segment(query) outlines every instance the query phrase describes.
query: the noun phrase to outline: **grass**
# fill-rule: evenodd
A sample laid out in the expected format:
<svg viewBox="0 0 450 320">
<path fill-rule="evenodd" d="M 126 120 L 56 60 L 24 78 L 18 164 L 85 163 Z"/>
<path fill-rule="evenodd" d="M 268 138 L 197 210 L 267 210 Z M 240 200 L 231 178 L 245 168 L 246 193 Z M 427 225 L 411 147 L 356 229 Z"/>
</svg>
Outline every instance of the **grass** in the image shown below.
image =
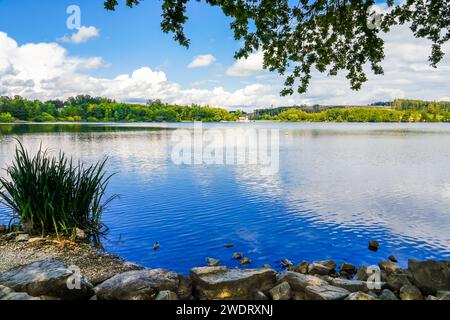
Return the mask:
<svg viewBox="0 0 450 320">
<path fill-rule="evenodd" d="M 15 158 L 12 165 L 6 169 L 7 176 L 0 178 L 0 202 L 7 206 L 12 212 L 11 222 L 19 221 L 22 225 L 27 224 L 32 231 L 43 236 L 51 234 L 73 236 L 77 228 L 83 230 L 90 237 L 97 239 L 108 232 L 107 226 L 102 223 L 102 214 L 107 206 L 117 195 L 112 196 L 104 200 L 107 186 L 112 175 L 107 176 L 104 171 L 107 158 L 93 165 L 86 167 L 80 162 L 76 164 L 61 151 L 58 156 L 52 156 L 41 147 L 35 156 L 30 156 L 19 140 L 15 152 Z"/>
</svg>

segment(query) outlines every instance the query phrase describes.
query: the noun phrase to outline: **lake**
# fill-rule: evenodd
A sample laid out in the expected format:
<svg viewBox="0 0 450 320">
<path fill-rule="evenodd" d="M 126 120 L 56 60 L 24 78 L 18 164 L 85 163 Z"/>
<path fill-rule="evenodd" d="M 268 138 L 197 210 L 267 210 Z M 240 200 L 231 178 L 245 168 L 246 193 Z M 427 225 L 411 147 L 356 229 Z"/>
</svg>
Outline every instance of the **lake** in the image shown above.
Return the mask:
<svg viewBox="0 0 450 320">
<path fill-rule="evenodd" d="M 29 150 L 36 151 L 40 144 L 56 153 L 60 150 L 89 164 L 108 156 L 107 172 L 115 174 L 110 183 L 108 193 L 120 195 L 103 215 L 111 233 L 102 241 L 105 249 L 126 259 L 152 268 L 161 267 L 187 274 L 191 267 L 204 265 L 207 257 L 219 258 L 225 266 L 234 267 L 239 263 L 231 259 L 233 252 L 241 252 L 254 261 L 249 267 L 259 267 L 266 263 L 276 267 L 281 259 L 287 258 L 294 262 L 333 259 L 339 263 L 346 261 L 357 264 L 374 264 L 392 254 L 397 257 L 401 266 L 406 266 L 408 258 L 423 259 L 450 259 L 450 124 L 349 124 L 313 123 L 237 123 L 203 124 L 204 129 L 214 129 L 216 133 L 252 129 L 267 129 L 279 132 L 278 169 L 271 174 L 263 174 L 259 164 L 177 164 L 172 155 L 175 142 L 169 138 L 178 128 L 191 133 L 194 124 L 40 124 L 0 125 L 0 167 L 4 168 L 11 163 L 17 136 Z M 367 249 L 368 240 L 379 240 L 381 247 L 377 253 Z M 152 245 L 160 241 L 161 248 L 155 252 Z M 2 209 L 0 218 L 4 223 L 6 211 Z M 233 249 L 224 248 L 227 243 L 235 244 Z"/>
</svg>

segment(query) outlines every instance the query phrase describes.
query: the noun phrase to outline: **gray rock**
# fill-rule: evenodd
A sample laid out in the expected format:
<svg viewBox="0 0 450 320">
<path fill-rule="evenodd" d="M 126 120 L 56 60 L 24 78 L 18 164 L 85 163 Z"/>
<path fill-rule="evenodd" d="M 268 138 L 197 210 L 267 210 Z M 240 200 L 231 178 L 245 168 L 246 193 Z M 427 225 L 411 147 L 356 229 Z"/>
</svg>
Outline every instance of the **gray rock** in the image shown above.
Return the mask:
<svg viewBox="0 0 450 320">
<path fill-rule="evenodd" d="M 157 296 L 155 300 L 169 300 L 173 301 L 175 300 L 179 300 L 177 294 L 173 292 L 168 290 L 163 290 L 165 291 L 160 291 Z"/>
<path fill-rule="evenodd" d="M 367 273 L 367 266 L 363 265 L 357 270 L 357 272 L 355 276 L 355 280 L 367 281 L 369 275 Z"/>
<path fill-rule="evenodd" d="M 407 275 L 405 274 L 390 274 L 386 279 L 386 284 L 388 287 L 390 289 L 397 292 L 401 289 L 400 288 L 406 285 L 412 285 Z"/>
<path fill-rule="evenodd" d="M 254 300 L 261 301 L 265 301 L 270 299 L 262 292 L 263 291 L 257 290 L 254 295 Z"/>
<path fill-rule="evenodd" d="M 378 250 L 380 246 L 379 242 L 375 240 L 370 240 L 368 244 L 368 248 L 370 251 L 374 251 L 374 252 L 378 251 Z"/>
<path fill-rule="evenodd" d="M 425 261 L 421 262 L 413 260 L 408 260 L 408 270 L 411 275 L 413 284 L 420 288 L 424 293 L 434 295 L 437 291 L 446 290 L 450 290 L 450 261 L 433 261 L 435 260 Z"/>
<path fill-rule="evenodd" d="M 220 260 L 213 258 L 206 258 L 206 263 L 207 261 L 208 266 L 219 266 L 220 264 Z"/>
<path fill-rule="evenodd" d="M 291 288 L 288 282 L 285 281 L 271 289 L 269 292 L 270 295 L 273 300 L 290 300 L 291 298 Z"/>
<path fill-rule="evenodd" d="M 95 287 L 95 293 L 99 300 L 154 300 L 159 292 L 167 290 L 178 293 L 179 283 L 180 282 L 177 274 L 173 272 L 161 269 L 146 269 L 126 272 L 116 275 Z"/>
<path fill-rule="evenodd" d="M 1 300 L 19 301 L 32 300 L 42 300 L 38 297 L 35 297 L 31 296 L 24 292 L 13 292 L 9 294 L 0 299 Z"/>
<path fill-rule="evenodd" d="M 339 267 L 340 273 L 343 273 L 344 275 L 353 276 L 356 272 L 357 271 L 356 266 L 350 263 L 342 263 Z"/>
<path fill-rule="evenodd" d="M 193 284 L 195 297 L 205 300 L 216 300 L 220 299 L 231 300 L 240 300 L 238 299 L 248 300 L 253 299 L 255 290 L 266 292 L 275 286 L 276 282 L 276 273 L 274 270 L 265 268 L 259 269 L 228 269 L 225 267 L 201 267 L 192 269 L 190 273 Z"/>
<path fill-rule="evenodd" d="M 404 285 L 400 290 L 400 296 L 401 300 L 423 300 L 423 298 L 422 294 L 418 288 L 412 285 Z"/>
<path fill-rule="evenodd" d="M 241 260 L 243 258 L 243 254 L 239 252 L 237 252 L 233 254 L 232 259 L 237 260 Z"/>
<path fill-rule="evenodd" d="M 377 293 L 376 293 L 373 291 L 370 290 L 366 293 L 369 295 L 377 299 L 378 299 L 378 297 Z"/>
<path fill-rule="evenodd" d="M 307 274 L 308 272 L 309 263 L 306 261 L 304 261 L 302 262 L 296 266 L 294 270 L 292 270 L 303 274 Z"/>
<path fill-rule="evenodd" d="M 192 283 L 191 279 L 187 278 L 182 275 L 178 275 L 179 282 L 178 291 L 177 293 L 180 300 L 189 300 L 192 296 L 192 292 L 193 288 L 192 287 Z"/>
<path fill-rule="evenodd" d="M 20 234 L 16 236 L 15 241 L 18 242 L 25 242 L 29 241 L 30 237 L 28 234 Z"/>
<path fill-rule="evenodd" d="M 398 300 L 397 296 L 390 290 L 388 289 L 384 289 L 379 297 L 380 300 Z"/>
<path fill-rule="evenodd" d="M 402 271 L 402 269 L 390 261 L 381 261 L 379 264 L 380 270 L 385 271 L 387 275 L 389 275 L 395 273 L 401 273 Z"/>
<path fill-rule="evenodd" d="M 376 298 L 366 293 L 362 292 L 354 292 L 349 295 L 348 296 L 345 300 L 377 300 Z"/>
<path fill-rule="evenodd" d="M 331 281 L 331 285 L 338 287 L 343 288 L 351 292 L 359 292 L 357 291 L 367 292 L 368 291 L 367 282 L 359 280 L 351 280 L 336 278 Z"/>
<path fill-rule="evenodd" d="M 290 271 L 286 271 L 279 274 L 277 278 L 279 283 L 286 281 L 294 292 L 304 292 L 307 286 L 323 286 L 328 285 L 328 282 L 319 278 L 315 276 L 310 275 L 306 275 Z"/>
<path fill-rule="evenodd" d="M 438 291 L 436 295 L 436 297 L 440 300 L 450 300 L 450 291 Z"/>
<path fill-rule="evenodd" d="M 27 265 L 23 267 L 17 267 L 6 272 L 0 273 L 0 284 L 8 287 L 18 292 L 26 292 L 30 295 L 35 297 L 42 296 L 52 296 L 67 300 L 87 299 L 93 295 L 93 288 L 91 283 L 84 277 L 77 279 L 78 275 L 67 269 L 62 262 L 54 260 L 44 260 Z M 68 283 L 75 279 L 79 281 L 80 289 L 69 289 Z"/>
<path fill-rule="evenodd" d="M 308 274 L 313 275 L 329 275 L 332 271 L 333 269 L 328 266 L 315 262 L 308 265 Z"/>
<path fill-rule="evenodd" d="M 348 290 L 341 288 L 329 285 L 322 286 L 307 286 L 305 292 L 306 290 L 306 298 L 310 300 L 342 300 L 346 298 L 350 293 Z"/>
<path fill-rule="evenodd" d="M 7 287 L 0 285 L 0 300 L 7 295 L 13 292 L 13 290 Z"/>
<path fill-rule="evenodd" d="M 437 297 L 430 295 L 428 295 L 425 300 L 439 300 Z"/>
</svg>

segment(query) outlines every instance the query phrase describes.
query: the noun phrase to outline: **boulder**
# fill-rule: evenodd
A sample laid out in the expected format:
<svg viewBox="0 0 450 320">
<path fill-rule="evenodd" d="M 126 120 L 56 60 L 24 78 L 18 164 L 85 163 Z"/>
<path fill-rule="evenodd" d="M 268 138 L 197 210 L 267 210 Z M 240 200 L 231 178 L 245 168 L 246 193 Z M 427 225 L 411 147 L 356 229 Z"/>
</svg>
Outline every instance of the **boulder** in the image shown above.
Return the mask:
<svg viewBox="0 0 450 320">
<path fill-rule="evenodd" d="M 440 300 L 450 300 L 450 291 L 438 291 L 436 295 L 436 297 Z"/>
<path fill-rule="evenodd" d="M 397 291 L 397 293 L 400 289 L 400 288 L 406 285 L 411 285 L 411 283 L 409 280 L 408 275 L 404 274 L 390 274 L 386 279 L 386 284 L 390 290 Z"/>
<path fill-rule="evenodd" d="M 288 259 L 284 259 L 280 261 L 282 262 L 281 263 L 280 266 L 284 269 L 294 266 L 294 264 Z"/>
<path fill-rule="evenodd" d="M 241 299 L 246 300 L 253 299 L 255 291 L 259 290 L 263 292 L 267 292 L 276 285 L 276 273 L 274 270 L 265 268 L 259 269 L 228 269 L 225 267 L 201 267 L 192 269 L 190 273 L 194 289 L 194 294 L 201 299 L 206 300 L 214 300 L 218 299 L 237 300 Z"/>
<path fill-rule="evenodd" d="M 357 270 L 355 277 L 353 278 L 356 280 L 367 281 L 369 275 L 367 273 L 367 266 L 363 265 Z"/>
<path fill-rule="evenodd" d="M 344 277 L 351 278 L 356 272 L 357 271 L 356 266 L 350 263 L 342 263 L 339 267 L 340 274 L 344 276 Z"/>
<path fill-rule="evenodd" d="M 388 289 L 384 289 L 379 297 L 380 300 L 398 300 L 397 296 L 390 290 Z"/>
<path fill-rule="evenodd" d="M 328 275 L 335 269 L 333 269 L 328 266 L 315 262 L 308 265 L 308 274 L 313 275 Z"/>
<path fill-rule="evenodd" d="M 332 285 L 338 287 L 343 288 L 351 292 L 359 292 L 357 291 L 367 292 L 368 291 L 367 282 L 359 280 L 351 280 L 336 278 L 334 278 L 331 282 Z"/>
<path fill-rule="evenodd" d="M 308 272 L 309 263 L 306 261 L 304 261 L 302 262 L 296 266 L 294 270 L 292 270 L 303 274 L 307 274 Z"/>
<path fill-rule="evenodd" d="M 413 260 L 408 260 L 408 271 L 410 272 L 413 284 L 417 286 L 421 290 L 425 293 L 434 295 L 437 291 L 446 290 L 450 290 L 450 261 L 439 261 L 431 260 L 422 262 Z"/>
<path fill-rule="evenodd" d="M 400 290 L 400 296 L 401 300 L 423 300 L 423 298 L 422 294 L 418 288 L 412 285 L 404 285 Z"/>
<path fill-rule="evenodd" d="M 192 283 L 191 279 L 187 278 L 182 275 L 178 275 L 179 283 L 177 294 L 180 300 L 189 300 L 192 296 Z"/>
<path fill-rule="evenodd" d="M 207 261 L 208 266 L 219 266 L 220 264 L 220 260 L 213 258 L 206 258 L 206 263 Z"/>
<path fill-rule="evenodd" d="M 305 292 L 306 290 L 306 298 L 309 300 L 342 300 L 346 298 L 350 293 L 348 290 L 341 288 L 329 285 L 322 286 L 307 286 Z"/>
<path fill-rule="evenodd" d="M 395 273 L 401 273 L 402 271 L 402 269 L 390 261 L 380 261 L 379 264 L 380 270 L 384 271 L 388 275 Z"/>
<path fill-rule="evenodd" d="M 345 300 L 377 300 L 376 298 L 366 293 L 362 292 L 354 292 L 349 295 L 348 296 Z"/>
<path fill-rule="evenodd" d="M 434 300 L 432 301 L 436 300 L 440 300 L 436 297 L 431 295 L 428 295 L 425 300 Z"/>
<path fill-rule="evenodd" d="M 269 291 L 270 297 L 274 300 L 290 300 L 291 298 L 291 288 L 288 282 L 285 281 L 280 284 L 276 286 Z"/>
<path fill-rule="evenodd" d="M 175 300 L 179 300 L 177 294 L 173 292 L 168 290 L 163 290 L 165 291 L 160 291 L 156 297 L 155 301 L 156 300 L 170 300 L 174 301 Z"/>
<path fill-rule="evenodd" d="M 374 252 L 378 251 L 378 250 L 380 246 L 379 242 L 375 240 L 370 240 L 368 244 L 368 248 L 370 251 L 374 251 Z"/>
<path fill-rule="evenodd" d="M 130 271 L 116 275 L 95 287 L 95 294 L 99 300 L 154 300 L 159 292 L 167 290 L 178 293 L 180 281 L 177 274 L 173 272 L 161 269 L 146 269 L 144 270 L 140 270 Z"/>
<path fill-rule="evenodd" d="M 280 283 L 285 281 L 290 285 L 291 289 L 295 292 L 304 292 L 307 286 L 320 286 L 329 285 L 326 281 L 314 276 L 301 274 L 299 273 L 288 271 L 286 271 L 279 274 L 277 278 Z"/>
<path fill-rule="evenodd" d="M 22 267 L 18 267 L 2 273 L 0 273 L 0 284 L 8 287 L 18 292 L 26 292 L 30 295 L 35 297 L 40 296 L 51 296 L 67 300 L 89 299 L 93 294 L 93 286 L 87 279 L 81 276 L 74 274 L 74 272 L 66 268 L 62 262 L 54 260 L 44 260 L 27 265 Z M 70 289 L 69 285 L 72 281 L 79 282 L 79 288 Z"/>
</svg>

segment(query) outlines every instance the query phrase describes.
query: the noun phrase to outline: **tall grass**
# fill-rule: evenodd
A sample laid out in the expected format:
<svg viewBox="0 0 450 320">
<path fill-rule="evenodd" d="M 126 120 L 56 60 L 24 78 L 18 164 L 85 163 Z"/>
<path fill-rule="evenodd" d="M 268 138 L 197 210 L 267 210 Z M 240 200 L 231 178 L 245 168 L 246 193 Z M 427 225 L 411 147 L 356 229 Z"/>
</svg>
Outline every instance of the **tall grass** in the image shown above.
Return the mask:
<svg viewBox="0 0 450 320">
<path fill-rule="evenodd" d="M 107 205 L 116 197 L 115 195 L 103 201 L 105 195 L 105 191 L 111 177 L 106 175 L 104 170 L 107 159 L 85 168 L 81 162 L 74 164 L 72 158 L 68 158 L 64 153 L 60 152 L 58 156 L 52 156 L 41 147 L 35 156 L 30 156 L 19 140 L 15 152 L 15 158 L 12 165 L 6 169 L 7 176 L 0 178 L 0 201 L 13 212 L 11 221 L 19 220 L 23 224 L 30 226 L 34 232 L 43 235 L 53 234 L 70 236 L 74 234 L 77 228 L 84 230 L 89 236 L 98 239 L 98 237 L 107 234 L 108 228 L 101 222 L 102 214 Z"/>
</svg>

